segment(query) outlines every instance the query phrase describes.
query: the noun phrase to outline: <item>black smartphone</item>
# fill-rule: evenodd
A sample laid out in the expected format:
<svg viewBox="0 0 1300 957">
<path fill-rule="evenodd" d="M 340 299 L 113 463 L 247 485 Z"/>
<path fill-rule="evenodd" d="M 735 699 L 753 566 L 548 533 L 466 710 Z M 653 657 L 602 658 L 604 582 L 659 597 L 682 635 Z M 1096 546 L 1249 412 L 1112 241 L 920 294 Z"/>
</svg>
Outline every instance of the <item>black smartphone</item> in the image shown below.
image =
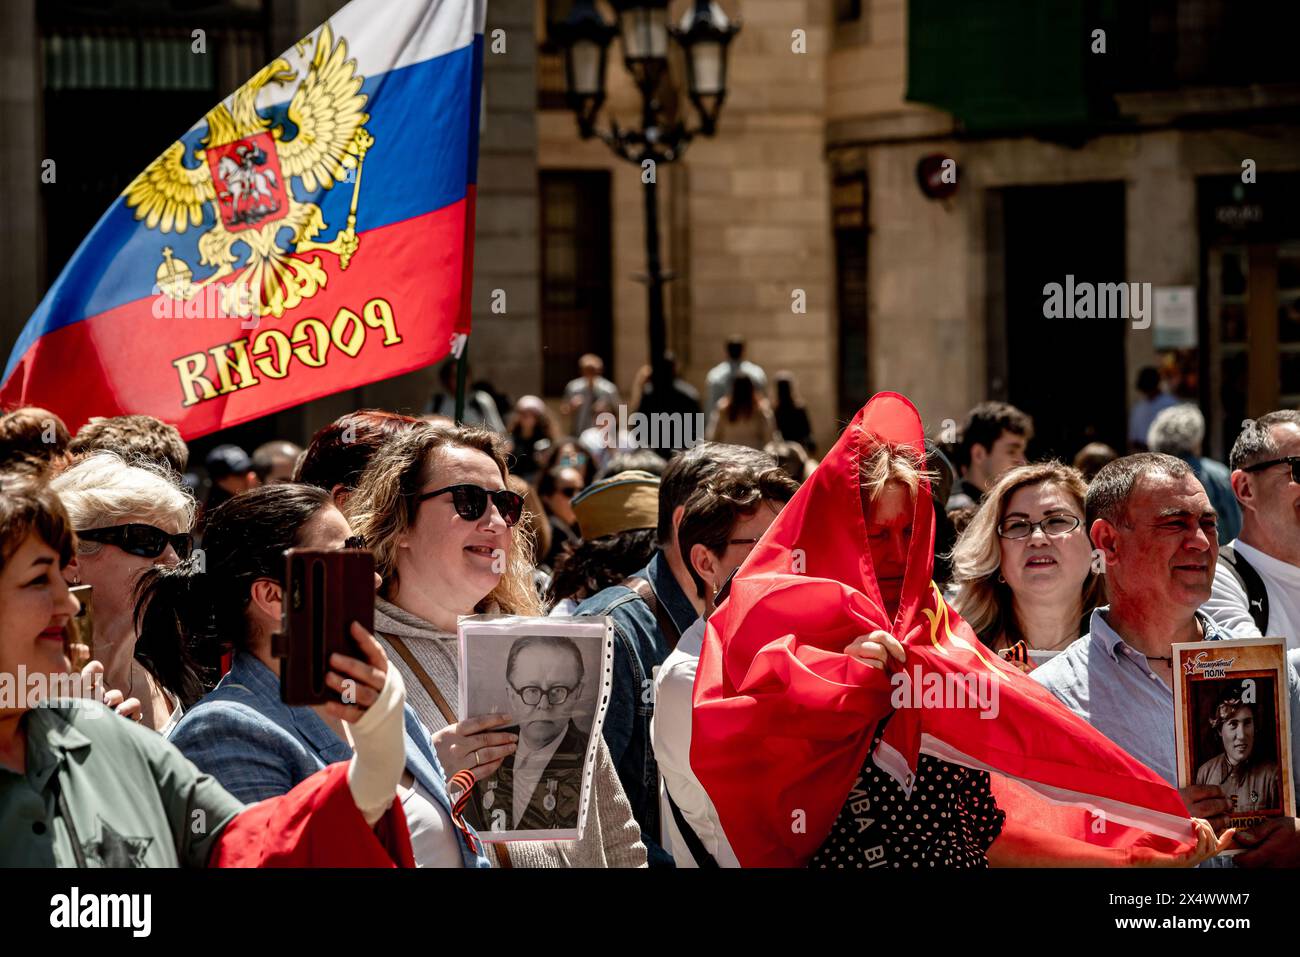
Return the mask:
<svg viewBox="0 0 1300 957">
<path fill-rule="evenodd" d="M 295 548 L 287 551 L 281 632 L 272 638 L 272 654 L 281 659 L 280 678 L 281 700 L 290 705 L 318 704 L 342 698 L 324 682 L 332 653 L 337 652 L 365 661 L 365 656 L 351 634 L 352 622 L 359 622 L 367 631 L 374 632 L 374 561 L 372 553 L 364 549 L 325 549 Z"/>
</svg>

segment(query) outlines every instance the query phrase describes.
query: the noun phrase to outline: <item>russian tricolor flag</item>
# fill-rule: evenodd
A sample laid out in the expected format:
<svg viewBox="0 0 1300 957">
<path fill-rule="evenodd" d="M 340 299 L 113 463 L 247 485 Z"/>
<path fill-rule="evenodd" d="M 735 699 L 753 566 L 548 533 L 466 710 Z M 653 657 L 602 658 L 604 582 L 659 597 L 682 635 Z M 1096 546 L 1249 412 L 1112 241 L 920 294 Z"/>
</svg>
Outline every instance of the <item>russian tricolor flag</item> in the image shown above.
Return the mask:
<svg viewBox="0 0 1300 957">
<path fill-rule="evenodd" d="M 25 328 L 7 363 L 0 403 L 49 407 L 75 429 L 92 416 L 145 412 L 175 424 L 190 439 L 315 398 L 425 366 L 447 355 L 457 335 L 469 333 L 476 176 L 486 0 L 355 0 L 208 113 L 126 188 L 82 243 Z"/>
</svg>

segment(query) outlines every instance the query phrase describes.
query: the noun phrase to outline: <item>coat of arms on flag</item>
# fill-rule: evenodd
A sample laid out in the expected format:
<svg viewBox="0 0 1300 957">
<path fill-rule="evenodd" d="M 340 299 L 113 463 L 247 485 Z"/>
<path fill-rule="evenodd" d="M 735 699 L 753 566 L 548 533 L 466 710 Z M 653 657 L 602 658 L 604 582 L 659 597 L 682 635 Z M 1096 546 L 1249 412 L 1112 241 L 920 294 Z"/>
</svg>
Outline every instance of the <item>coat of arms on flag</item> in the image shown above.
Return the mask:
<svg viewBox="0 0 1300 957">
<path fill-rule="evenodd" d="M 189 264 L 174 258 L 168 247 L 160 251 L 168 268 L 158 274 L 161 293 L 179 302 L 193 298 L 208 286 L 238 273 L 238 278 L 223 288 L 222 305 L 228 315 L 278 316 L 314 295 L 328 280 L 319 260 L 289 254 L 321 251 L 336 255 L 343 270 L 360 244 L 355 229 L 362 164 L 374 140 L 365 127 L 363 83 L 342 39 L 336 41 L 327 23 L 315 38 L 315 52 L 305 76 L 301 76 L 281 57 L 262 69 L 234 94 L 232 105 L 219 104 L 206 115 L 207 130 L 198 149 L 190 150 L 178 140 L 130 184 L 122 194 L 138 220 L 161 233 L 181 232 L 204 223 L 203 206 L 214 205 L 214 223 L 199 240 L 200 264 L 213 271 L 195 282 Z M 317 203 L 296 200 L 286 180 L 298 176 L 308 194 L 351 180 L 353 197 L 347 222 L 328 243 L 315 241 L 326 226 Z M 256 107 L 257 96 L 267 84 L 297 85 L 283 122 Z"/>
</svg>

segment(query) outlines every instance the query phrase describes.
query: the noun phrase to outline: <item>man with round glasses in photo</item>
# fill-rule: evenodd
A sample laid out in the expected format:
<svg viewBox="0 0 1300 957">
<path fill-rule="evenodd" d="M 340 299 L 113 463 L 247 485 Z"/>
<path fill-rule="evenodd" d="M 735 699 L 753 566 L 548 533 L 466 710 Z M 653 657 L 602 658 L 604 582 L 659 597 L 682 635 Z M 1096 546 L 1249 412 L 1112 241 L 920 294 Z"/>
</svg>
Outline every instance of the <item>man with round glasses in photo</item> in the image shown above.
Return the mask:
<svg viewBox="0 0 1300 957">
<path fill-rule="evenodd" d="M 1300 649 L 1300 411 L 1280 410 L 1246 422 L 1229 455 L 1232 488 L 1243 513 L 1239 537 L 1222 548 L 1210 599 L 1202 609 L 1236 637 L 1285 637 L 1289 651 Z"/>
<path fill-rule="evenodd" d="M 589 735 L 575 727 L 572 718 L 581 698 L 585 671 L 581 650 L 570 638 L 551 634 L 520 637 L 512 646 L 507 659 L 506 676 L 510 711 L 517 724 L 501 730 L 518 735 L 517 751 L 506 757 L 496 774 L 481 783 L 479 802 L 483 827 L 489 830 L 545 830 L 577 827 L 583 765 Z"/>
</svg>

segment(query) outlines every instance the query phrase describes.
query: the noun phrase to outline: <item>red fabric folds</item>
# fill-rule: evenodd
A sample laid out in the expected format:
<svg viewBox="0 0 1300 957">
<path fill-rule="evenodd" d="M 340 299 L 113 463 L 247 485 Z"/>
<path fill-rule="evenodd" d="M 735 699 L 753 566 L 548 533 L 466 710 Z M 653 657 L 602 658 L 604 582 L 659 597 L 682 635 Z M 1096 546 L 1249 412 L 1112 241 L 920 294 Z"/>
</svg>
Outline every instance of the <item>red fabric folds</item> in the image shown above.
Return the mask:
<svg viewBox="0 0 1300 957">
<path fill-rule="evenodd" d="M 255 803 L 230 821 L 214 845 L 208 864 L 212 867 L 305 867 L 320 868 L 369 867 L 374 868 L 415 867 L 409 833 L 400 802 L 395 795 L 392 807 L 374 828 L 368 825 L 355 804 L 347 780 L 348 762 L 337 762 L 310 776 L 284 795 Z"/>
<path fill-rule="evenodd" d="M 1175 789 L 1062 706 L 1048 691 L 986 649 L 932 584 L 933 511 L 927 482 L 917 496 L 902 596 L 896 618 L 888 620 L 872 566 L 860 493 L 859 464 L 880 442 L 910 446 L 924 456 L 924 433 L 918 412 L 904 396 L 882 392 L 869 401 L 752 552 L 732 583 L 729 597 L 709 620 L 695 683 L 691 766 L 713 801 L 727 838 L 743 866 L 802 866 L 822 844 L 861 768 L 877 724 L 893 711 L 874 761 L 909 788 L 919 752 L 1013 778 L 1021 784 L 995 788 L 1008 813 L 1022 824 L 1037 825 L 1035 806 L 1050 806 L 1055 831 L 1095 843 L 1124 848 L 1139 840 L 1171 850 L 1192 841 L 1187 813 Z M 907 648 L 907 663 L 882 672 L 841 654 L 852 639 L 878 628 L 893 633 Z M 950 693 L 938 706 L 922 692 L 937 685 Z M 965 706 L 954 695 L 960 685 L 971 693 Z"/>
</svg>

